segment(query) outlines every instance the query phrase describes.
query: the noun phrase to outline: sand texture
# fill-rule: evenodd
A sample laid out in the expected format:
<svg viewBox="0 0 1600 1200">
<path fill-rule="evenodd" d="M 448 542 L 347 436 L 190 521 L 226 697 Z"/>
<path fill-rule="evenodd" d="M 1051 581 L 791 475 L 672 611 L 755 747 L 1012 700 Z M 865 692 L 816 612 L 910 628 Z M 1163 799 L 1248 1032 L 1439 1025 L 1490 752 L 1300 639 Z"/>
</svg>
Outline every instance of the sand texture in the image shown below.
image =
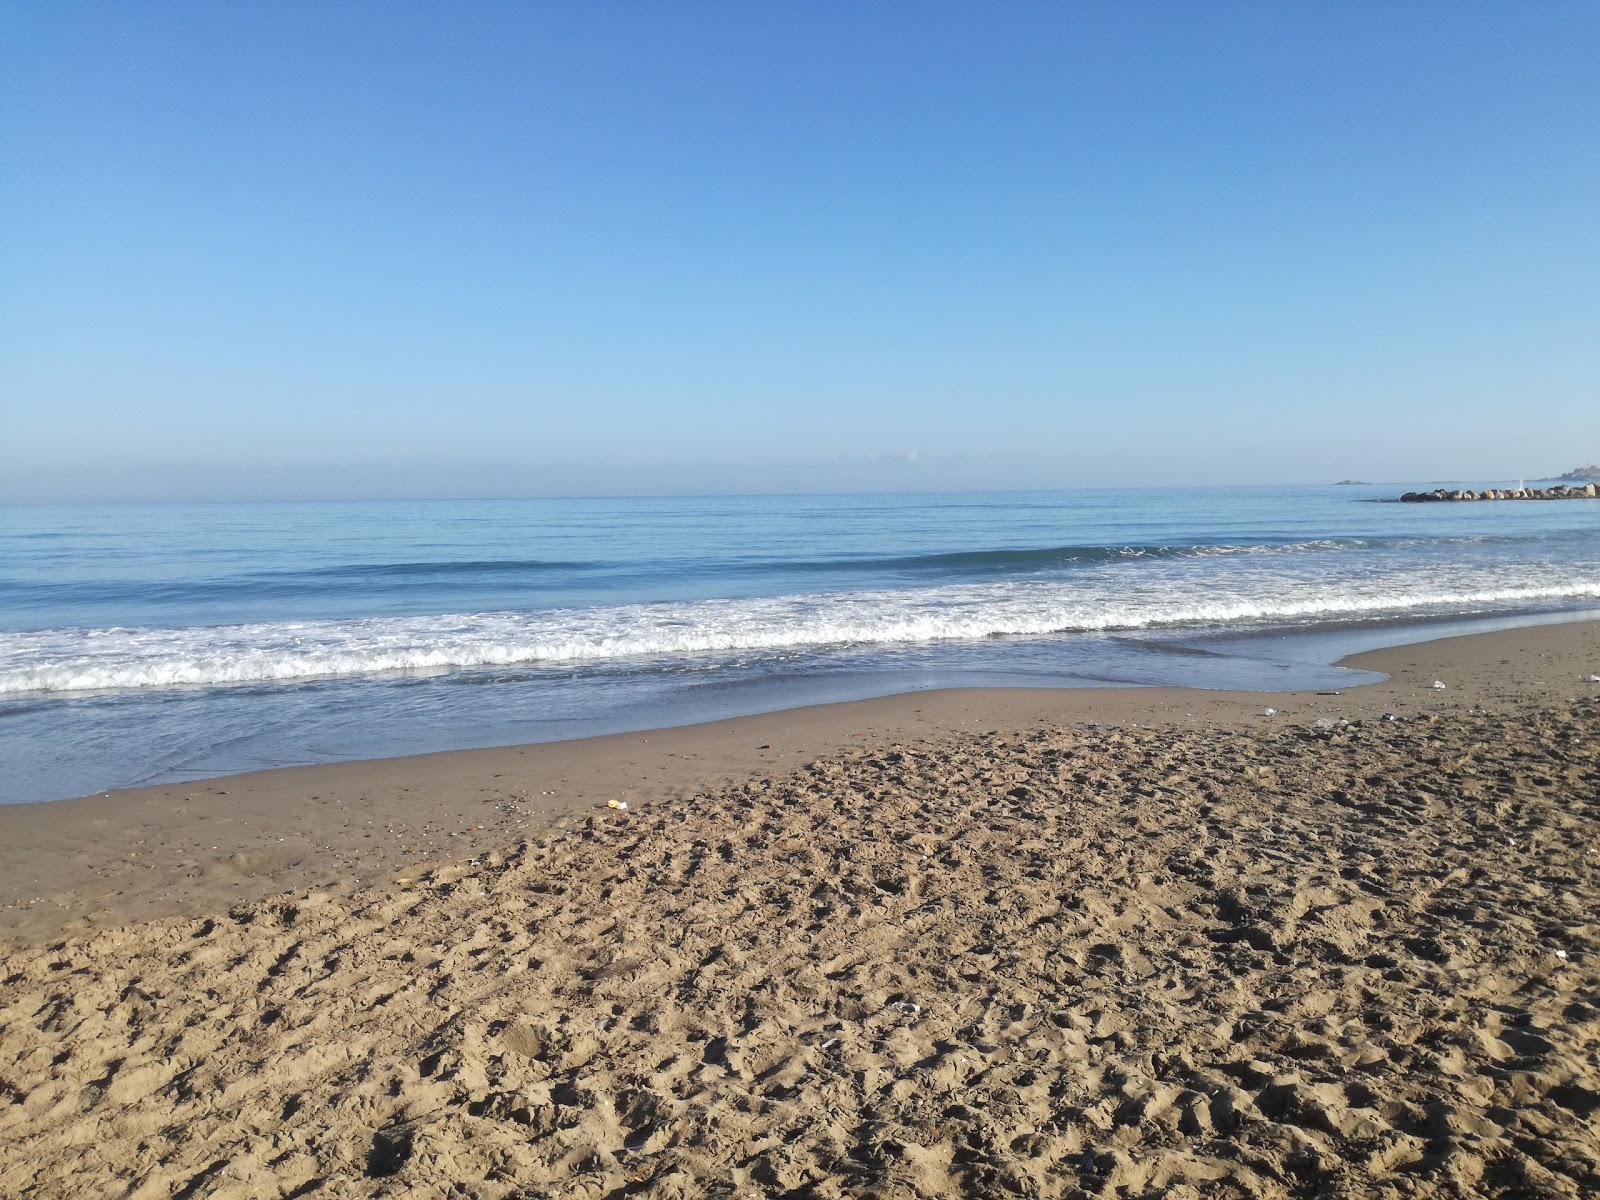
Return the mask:
<svg viewBox="0 0 1600 1200">
<path fill-rule="evenodd" d="M 354 892 L 323 888 L 40 943 L 13 942 L 0 983 L 0 1194 L 10 1197 L 1339 1196 L 1600 1196 L 1600 704 L 1582 699 L 1496 715 L 1470 709 L 1223 727 L 1067 725 L 866 744 L 698 795 L 577 814 L 510 849 Z"/>
</svg>

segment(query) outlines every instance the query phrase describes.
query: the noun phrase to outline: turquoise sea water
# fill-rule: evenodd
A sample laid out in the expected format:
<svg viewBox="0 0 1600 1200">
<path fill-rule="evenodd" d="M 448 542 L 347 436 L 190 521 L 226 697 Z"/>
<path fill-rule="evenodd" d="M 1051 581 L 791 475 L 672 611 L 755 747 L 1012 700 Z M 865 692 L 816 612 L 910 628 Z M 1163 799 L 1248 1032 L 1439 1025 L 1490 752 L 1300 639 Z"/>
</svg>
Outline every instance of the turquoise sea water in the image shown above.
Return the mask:
<svg viewBox="0 0 1600 1200">
<path fill-rule="evenodd" d="M 0 799 L 15 802 L 287 764 L 578 736 L 934 686 L 1162 684 L 1241 688 L 1327 686 L 1354 680 L 1327 663 L 1358 644 L 1432 635 L 1411 626 L 1589 610 L 1600 604 L 1600 501 L 1406 505 L 1383 502 L 1418 484 L 1347 487 L 1158 489 L 972 494 L 40 507 L 0 509 Z"/>
</svg>

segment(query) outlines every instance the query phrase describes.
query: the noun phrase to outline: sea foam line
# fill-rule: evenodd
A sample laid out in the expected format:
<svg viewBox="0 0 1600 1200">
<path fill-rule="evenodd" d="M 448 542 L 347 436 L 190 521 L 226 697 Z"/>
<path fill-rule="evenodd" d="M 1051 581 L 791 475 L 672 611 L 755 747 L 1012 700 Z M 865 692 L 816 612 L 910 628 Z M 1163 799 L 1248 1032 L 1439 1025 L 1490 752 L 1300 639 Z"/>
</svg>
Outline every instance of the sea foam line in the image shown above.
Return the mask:
<svg viewBox="0 0 1600 1200">
<path fill-rule="evenodd" d="M 1466 611 L 1487 606 L 1600 597 L 1600 578 L 1581 574 L 1531 586 L 1503 581 L 1451 589 L 1448 567 L 1424 579 L 1342 580 L 1337 594 L 1328 585 L 1277 578 L 1270 582 L 1272 594 L 1191 582 L 1178 596 L 1171 580 L 1160 586 L 1101 589 L 1033 582 L 888 591 L 599 607 L 531 612 L 502 612 L 185 628 L 112 628 L 33 631 L 0 635 L 0 694 L 57 693 L 249 684 L 392 673 L 664 659 L 753 651 L 816 650 L 841 646 L 895 645 L 1200 625 L 1230 626 L 1438 611 Z"/>
</svg>

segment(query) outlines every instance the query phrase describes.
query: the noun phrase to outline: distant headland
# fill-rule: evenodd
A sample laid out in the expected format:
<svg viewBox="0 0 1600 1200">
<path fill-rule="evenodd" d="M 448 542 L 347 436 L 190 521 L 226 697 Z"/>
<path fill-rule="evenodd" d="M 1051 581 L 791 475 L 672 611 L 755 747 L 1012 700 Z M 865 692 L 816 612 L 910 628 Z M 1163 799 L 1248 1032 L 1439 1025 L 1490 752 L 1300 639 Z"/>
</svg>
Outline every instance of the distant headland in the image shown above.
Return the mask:
<svg viewBox="0 0 1600 1200">
<path fill-rule="evenodd" d="M 1578 467 L 1559 476 L 1537 482 L 1600 482 L 1600 465 L 1591 464 L 1587 466 Z"/>
</svg>

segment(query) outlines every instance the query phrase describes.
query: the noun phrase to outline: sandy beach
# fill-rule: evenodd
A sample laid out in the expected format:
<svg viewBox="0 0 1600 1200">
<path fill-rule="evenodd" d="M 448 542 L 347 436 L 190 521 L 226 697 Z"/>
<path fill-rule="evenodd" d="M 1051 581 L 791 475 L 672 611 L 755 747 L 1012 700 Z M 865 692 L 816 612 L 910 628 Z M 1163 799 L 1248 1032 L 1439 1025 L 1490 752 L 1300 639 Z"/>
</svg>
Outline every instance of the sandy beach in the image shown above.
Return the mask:
<svg viewBox="0 0 1600 1200">
<path fill-rule="evenodd" d="M 1596 1196 L 1600 1191 L 1600 690 L 1600 623 L 1568 623 L 1444 640 L 1357 656 L 1390 681 L 1334 694 L 1117 689 L 931 692 L 584 741 L 302 768 L 0 809 L 0 1193 L 9 1196 L 1220 1196 Z"/>
</svg>

